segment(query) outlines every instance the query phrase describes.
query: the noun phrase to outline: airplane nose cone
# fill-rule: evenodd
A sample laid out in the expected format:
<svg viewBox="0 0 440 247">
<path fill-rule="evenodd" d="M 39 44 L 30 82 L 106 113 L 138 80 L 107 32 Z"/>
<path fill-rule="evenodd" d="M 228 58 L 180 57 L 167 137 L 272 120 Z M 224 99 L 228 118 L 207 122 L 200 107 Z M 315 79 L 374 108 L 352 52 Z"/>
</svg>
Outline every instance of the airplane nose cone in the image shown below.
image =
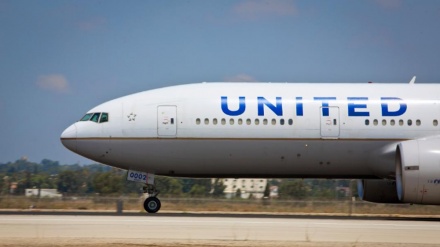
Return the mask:
<svg viewBox="0 0 440 247">
<path fill-rule="evenodd" d="M 73 124 L 63 131 L 60 138 L 63 145 L 68 149 L 74 152 L 76 152 L 77 140 L 77 131 L 76 124 Z"/>
</svg>

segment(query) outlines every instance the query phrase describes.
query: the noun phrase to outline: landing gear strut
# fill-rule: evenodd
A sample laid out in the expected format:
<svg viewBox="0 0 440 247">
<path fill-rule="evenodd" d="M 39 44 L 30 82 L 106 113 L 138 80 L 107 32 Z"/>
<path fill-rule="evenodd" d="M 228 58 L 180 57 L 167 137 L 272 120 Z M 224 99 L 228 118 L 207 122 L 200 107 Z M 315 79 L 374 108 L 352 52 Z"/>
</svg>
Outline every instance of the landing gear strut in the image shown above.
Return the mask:
<svg viewBox="0 0 440 247">
<path fill-rule="evenodd" d="M 159 193 L 159 191 L 157 190 L 155 185 L 147 184 L 149 185 L 144 186 L 143 189 L 144 193 L 148 193 L 149 197 L 145 200 L 143 205 L 145 210 L 149 213 L 155 213 L 159 211 L 161 207 L 161 203 L 160 200 L 156 197 Z"/>
</svg>

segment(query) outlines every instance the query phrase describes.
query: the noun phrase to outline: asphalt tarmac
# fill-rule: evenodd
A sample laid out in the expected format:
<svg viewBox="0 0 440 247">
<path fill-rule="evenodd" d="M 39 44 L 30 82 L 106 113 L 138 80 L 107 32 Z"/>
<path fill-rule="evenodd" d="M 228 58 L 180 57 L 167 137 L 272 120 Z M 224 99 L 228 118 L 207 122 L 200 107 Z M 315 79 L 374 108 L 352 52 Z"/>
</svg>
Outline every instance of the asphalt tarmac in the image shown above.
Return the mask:
<svg viewBox="0 0 440 247">
<path fill-rule="evenodd" d="M 395 218 L 391 219 L 312 217 L 260 217 L 250 215 L 246 217 L 235 217 L 231 215 L 179 215 L 168 215 L 156 215 L 114 216 L 103 215 L 99 216 L 85 215 L 0 215 L 0 246 L 128 246 L 279 246 L 304 246 L 308 247 L 339 246 L 354 246 L 358 247 L 381 246 L 440 246 L 440 222 L 436 219 L 403 219 Z"/>
</svg>

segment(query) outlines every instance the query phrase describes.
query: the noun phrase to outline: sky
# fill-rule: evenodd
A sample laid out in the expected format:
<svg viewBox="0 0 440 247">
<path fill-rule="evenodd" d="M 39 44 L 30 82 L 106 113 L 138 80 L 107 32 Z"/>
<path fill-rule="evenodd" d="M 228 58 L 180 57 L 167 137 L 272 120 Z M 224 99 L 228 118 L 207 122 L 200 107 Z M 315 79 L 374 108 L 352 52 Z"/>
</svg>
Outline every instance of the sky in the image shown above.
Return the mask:
<svg viewBox="0 0 440 247">
<path fill-rule="evenodd" d="M 418 83 L 440 82 L 440 0 L 364 0 L 360 1 L 344 0 L 325 1 L 303 0 L 239 0 L 233 1 L 179 0 L 171 1 L 54 0 L 0 0 L 0 163 L 12 162 L 23 157 L 37 163 L 46 158 L 65 164 L 89 164 L 94 162 L 81 157 L 64 148 L 59 139 L 61 132 L 96 105 L 115 98 L 137 92 L 167 86 L 206 81 L 310 82 L 397 82 L 406 83 L 416 74 Z"/>
</svg>

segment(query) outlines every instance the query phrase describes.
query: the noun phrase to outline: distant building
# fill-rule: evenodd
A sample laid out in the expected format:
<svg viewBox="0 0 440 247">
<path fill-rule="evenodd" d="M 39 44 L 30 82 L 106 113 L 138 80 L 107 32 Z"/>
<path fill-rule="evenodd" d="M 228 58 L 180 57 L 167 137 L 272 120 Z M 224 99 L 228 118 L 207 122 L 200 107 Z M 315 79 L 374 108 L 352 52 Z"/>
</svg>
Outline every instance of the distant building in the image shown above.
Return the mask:
<svg viewBox="0 0 440 247">
<path fill-rule="evenodd" d="M 18 187 L 18 183 L 16 182 L 12 182 L 10 185 L 10 194 L 14 194 Z"/>
<path fill-rule="evenodd" d="M 56 198 L 60 198 L 63 196 L 55 189 L 40 189 L 40 198 L 41 197 Z M 34 196 L 38 196 L 39 190 L 39 189 L 35 188 L 31 189 L 26 189 L 25 194 L 28 197 Z"/>
<path fill-rule="evenodd" d="M 277 198 L 279 195 L 278 191 L 279 187 L 277 186 L 270 186 L 270 198 Z"/>
<path fill-rule="evenodd" d="M 254 198 L 261 198 L 264 196 L 264 192 L 266 188 L 268 181 L 267 179 L 254 179 L 232 178 L 222 179 L 223 183 L 226 187 L 224 191 L 226 198 L 231 198 L 235 197 L 239 194 L 241 198 L 247 199 L 252 196 Z M 239 193 L 236 191 L 240 191 Z"/>
</svg>

